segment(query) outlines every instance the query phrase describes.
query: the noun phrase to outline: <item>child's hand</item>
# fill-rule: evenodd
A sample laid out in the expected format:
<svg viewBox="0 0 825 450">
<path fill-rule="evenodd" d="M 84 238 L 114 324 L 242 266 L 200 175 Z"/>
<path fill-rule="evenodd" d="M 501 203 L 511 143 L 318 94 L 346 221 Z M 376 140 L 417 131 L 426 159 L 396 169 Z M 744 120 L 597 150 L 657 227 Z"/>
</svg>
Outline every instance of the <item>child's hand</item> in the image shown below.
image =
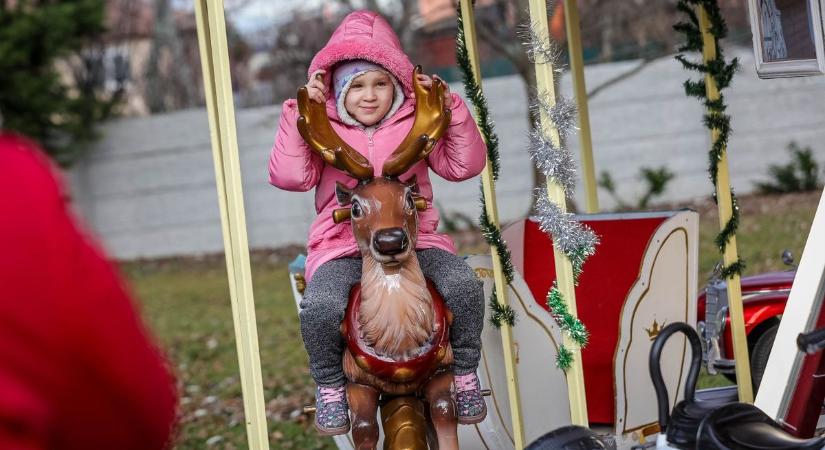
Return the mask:
<svg viewBox="0 0 825 450">
<path fill-rule="evenodd" d="M 444 104 L 446 108 L 451 108 L 453 102 L 451 94 L 449 89 L 449 85 L 437 75 L 433 74 L 431 79 L 429 75 L 422 74 L 417 75 L 419 83 L 424 87 L 428 89 L 433 85 L 433 79 L 440 80 L 444 86 Z"/>
<path fill-rule="evenodd" d="M 317 102 L 322 104 L 326 102 L 326 95 L 328 88 L 324 84 L 321 77 L 327 72 L 324 70 L 318 70 L 311 74 L 309 81 L 305 86 L 307 89 L 309 98 Z"/>
</svg>

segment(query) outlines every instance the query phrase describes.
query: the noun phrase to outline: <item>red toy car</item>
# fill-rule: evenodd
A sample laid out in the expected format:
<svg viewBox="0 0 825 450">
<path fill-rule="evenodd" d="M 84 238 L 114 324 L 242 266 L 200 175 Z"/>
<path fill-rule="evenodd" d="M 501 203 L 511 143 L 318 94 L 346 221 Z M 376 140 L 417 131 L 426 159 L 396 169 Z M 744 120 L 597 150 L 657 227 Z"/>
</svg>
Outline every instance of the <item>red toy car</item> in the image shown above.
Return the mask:
<svg viewBox="0 0 825 450">
<path fill-rule="evenodd" d="M 772 272 L 741 278 L 741 286 L 746 334 L 748 342 L 751 370 L 754 385 L 758 387 L 765 369 L 773 343 L 797 270 L 790 253 L 787 249 L 782 255 L 782 259 L 785 264 L 791 266 L 791 270 L 779 272 Z M 698 299 L 698 328 L 703 340 L 703 351 L 709 374 L 722 373 L 731 380 L 735 380 L 735 374 L 726 285 L 726 281 L 714 276 Z"/>
</svg>

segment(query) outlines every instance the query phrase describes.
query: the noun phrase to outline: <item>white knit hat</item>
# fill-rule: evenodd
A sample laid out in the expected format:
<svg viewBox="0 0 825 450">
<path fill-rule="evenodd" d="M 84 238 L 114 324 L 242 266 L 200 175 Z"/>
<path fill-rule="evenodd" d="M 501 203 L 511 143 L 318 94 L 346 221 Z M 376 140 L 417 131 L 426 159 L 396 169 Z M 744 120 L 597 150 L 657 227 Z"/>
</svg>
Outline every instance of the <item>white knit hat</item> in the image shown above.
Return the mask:
<svg viewBox="0 0 825 450">
<path fill-rule="evenodd" d="M 371 71 L 379 71 L 388 75 L 394 87 L 394 98 L 391 107 L 385 116 L 376 124 L 370 127 L 376 127 L 395 114 L 400 107 L 404 100 L 404 95 L 403 90 L 395 76 L 383 67 L 379 65 L 366 60 L 358 59 L 344 62 L 336 66 L 333 72 L 333 84 L 337 110 L 340 120 L 346 124 L 363 128 L 368 128 L 359 122 L 348 113 L 344 104 L 347 92 L 353 80 L 364 73 Z"/>
</svg>

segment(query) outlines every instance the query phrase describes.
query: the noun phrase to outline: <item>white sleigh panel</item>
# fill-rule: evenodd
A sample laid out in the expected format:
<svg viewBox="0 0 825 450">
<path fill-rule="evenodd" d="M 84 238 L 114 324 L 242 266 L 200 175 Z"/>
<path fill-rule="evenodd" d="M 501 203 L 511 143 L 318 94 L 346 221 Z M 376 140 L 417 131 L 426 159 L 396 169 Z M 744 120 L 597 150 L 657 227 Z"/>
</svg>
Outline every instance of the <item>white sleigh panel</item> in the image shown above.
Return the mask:
<svg viewBox="0 0 825 450">
<path fill-rule="evenodd" d="M 641 267 L 638 279 L 631 289 L 623 308 L 615 360 L 616 400 L 616 434 L 637 441 L 639 435 L 648 435 L 657 430 L 657 405 L 647 363 L 652 342 L 662 327 L 673 322 L 685 322 L 692 325 L 696 324 L 697 246 L 698 226 L 695 214 L 681 213 L 663 223 L 651 239 Z M 690 363 L 690 350 L 683 335 L 676 335 L 669 340 L 661 357 L 662 372 L 668 389 L 671 407 L 683 397 L 683 388 Z"/>
<path fill-rule="evenodd" d="M 517 272 L 507 295 L 510 305 L 516 313 L 517 321 L 512 330 L 516 355 L 523 423 L 526 442 L 530 442 L 553 429 L 570 424 L 567 383 L 564 373 L 554 365 L 561 338 L 560 330 L 548 313 L 537 305 L 522 278 Z M 485 325 L 482 335 L 482 359 L 479 369 L 479 375 L 484 385 L 492 388 L 492 395 L 487 397 L 488 417 L 478 428 L 488 448 L 513 448 L 512 430 L 500 330 L 490 324 L 491 309 L 488 305 L 485 309 Z M 489 299 L 494 287 L 492 264 L 489 256 L 473 256 L 466 260 L 484 283 L 485 298 Z M 464 449 L 468 427 L 460 427 L 460 441 Z"/>
<path fill-rule="evenodd" d="M 698 241 L 698 216 L 694 211 L 677 211 L 585 215 L 577 217 L 596 232 L 601 242 L 594 255 L 586 262 L 580 283 L 575 289 L 579 316 L 592 333 L 590 343 L 582 354 L 589 420 L 599 431 L 614 435 L 617 449 L 628 449 L 651 438 L 658 431 L 656 401 L 649 373 L 648 360 L 652 339 L 664 325 L 679 321 L 695 325 Z M 512 252 L 512 261 L 529 285 L 534 297 L 544 296 L 555 278 L 552 240 L 530 219 L 511 224 L 502 233 Z M 683 337 L 676 335 L 668 344 L 662 358 L 663 375 L 670 394 L 671 405 L 680 399 L 690 359 Z M 524 416 L 541 415 L 546 410 L 539 407 L 523 410 Z"/>
</svg>

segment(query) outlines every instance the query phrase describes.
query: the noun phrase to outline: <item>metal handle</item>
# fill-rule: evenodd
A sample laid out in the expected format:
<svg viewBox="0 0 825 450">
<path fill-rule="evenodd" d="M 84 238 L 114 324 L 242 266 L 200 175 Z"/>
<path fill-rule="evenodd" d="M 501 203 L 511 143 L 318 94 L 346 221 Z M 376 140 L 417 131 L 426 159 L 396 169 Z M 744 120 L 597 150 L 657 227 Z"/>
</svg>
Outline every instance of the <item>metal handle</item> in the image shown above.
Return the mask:
<svg viewBox="0 0 825 450">
<path fill-rule="evenodd" d="M 665 327 L 656 338 L 652 345 L 649 357 L 649 367 L 651 379 L 653 383 L 657 398 L 660 429 L 665 432 L 669 416 L 669 402 L 667 389 L 661 372 L 660 357 L 667 340 L 675 333 L 680 332 L 686 336 L 690 344 L 692 353 L 691 364 L 685 386 L 684 397 L 685 401 L 695 401 L 695 389 L 701 365 L 701 342 L 697 332 L 687 324 L 682 322 L 675 322 Z"/>
<path fill-rule="evenodd" d="M 825 328 L 820 328 L 810 332 L 799 334 L 797 338 L 797 345 L 799 350 L 807 354 L 813 354 L 825 349 Z"/>
</svg>

